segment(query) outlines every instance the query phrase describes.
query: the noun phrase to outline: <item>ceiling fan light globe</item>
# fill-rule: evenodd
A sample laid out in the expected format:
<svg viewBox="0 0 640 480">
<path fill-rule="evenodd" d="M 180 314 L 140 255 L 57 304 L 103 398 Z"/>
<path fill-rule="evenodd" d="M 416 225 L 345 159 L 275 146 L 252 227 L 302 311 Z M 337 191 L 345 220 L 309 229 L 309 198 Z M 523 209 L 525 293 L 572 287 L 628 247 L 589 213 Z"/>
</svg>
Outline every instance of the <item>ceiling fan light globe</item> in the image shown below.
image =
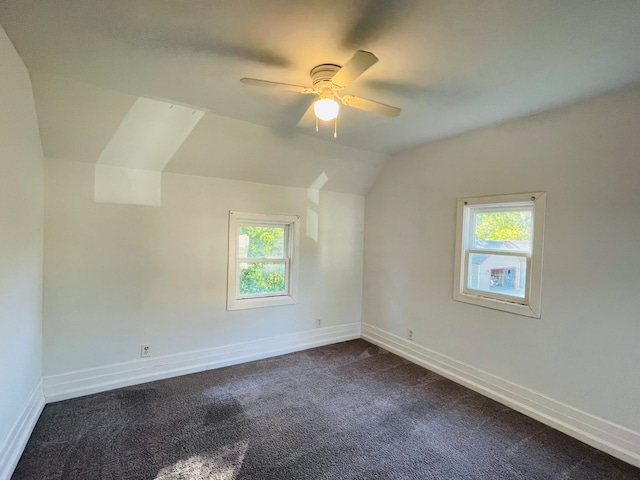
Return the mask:
<svg viewBox="0 0 640 480">
<path fill-rule="evenodd" d="M 314 104 L 314 112 L 317 117 L 321 120 L 327 121 L 332 120 L 336 118 L 338 114 L 340 106 L 335 100 L 328 98 L 317 100 Z"/>
</svg>

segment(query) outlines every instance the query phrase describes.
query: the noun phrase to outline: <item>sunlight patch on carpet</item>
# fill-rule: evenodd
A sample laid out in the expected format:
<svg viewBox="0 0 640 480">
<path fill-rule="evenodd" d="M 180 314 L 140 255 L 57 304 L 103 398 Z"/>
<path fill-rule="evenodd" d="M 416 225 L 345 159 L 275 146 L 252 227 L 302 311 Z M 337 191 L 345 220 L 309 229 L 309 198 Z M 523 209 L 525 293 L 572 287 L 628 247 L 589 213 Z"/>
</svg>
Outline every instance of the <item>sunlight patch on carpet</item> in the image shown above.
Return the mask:
<svg viewBox="0 0 640 480">
<path fill-rule="evenodd" d="M 180 460 L 173 465 L 160 470 L 154 480 L 235 480 L 239 473 L 249 445 L 247 440 L 223 447 L 212 454 L 206 454 L 196 455 L 184 460 Z"/>
</svg>

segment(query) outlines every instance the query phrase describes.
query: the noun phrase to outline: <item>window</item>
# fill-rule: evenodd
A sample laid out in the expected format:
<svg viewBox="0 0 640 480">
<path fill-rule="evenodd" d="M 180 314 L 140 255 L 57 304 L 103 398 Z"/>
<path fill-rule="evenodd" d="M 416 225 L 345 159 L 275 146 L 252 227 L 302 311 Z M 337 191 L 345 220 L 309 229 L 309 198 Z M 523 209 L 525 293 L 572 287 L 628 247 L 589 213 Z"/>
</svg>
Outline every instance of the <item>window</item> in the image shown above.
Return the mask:
<svg viewBox="0 0 640 480">
<path fill-rule="evenodd" d="M 234 310 L 291 304 L 296 303 L 298 255 L 299 216 L 257 214 L 236 212 L 231 211 L 229 217 L 229 245 L 227 310 Z"/>
<path fill-rule="evenodd" d="M 454 299 L 460 301 L 523 315 L 540 318 L 542 255 L 546 194 L 541 192 L 532 193 L 459 199 L 457 215 L 457 239 L 455 264 Z"/>
</svg>

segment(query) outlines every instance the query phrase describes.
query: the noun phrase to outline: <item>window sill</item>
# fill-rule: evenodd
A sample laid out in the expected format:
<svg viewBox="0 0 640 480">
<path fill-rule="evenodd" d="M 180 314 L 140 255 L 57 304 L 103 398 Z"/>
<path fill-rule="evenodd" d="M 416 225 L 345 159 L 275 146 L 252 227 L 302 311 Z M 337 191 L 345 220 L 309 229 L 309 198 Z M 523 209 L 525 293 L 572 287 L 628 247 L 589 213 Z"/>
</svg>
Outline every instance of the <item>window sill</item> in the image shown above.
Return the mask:
<svg viewBox="0 0 640 480">
<path fill-rule="evenodd" d="M 268 297 L 261 297 L 237 299 L 230 299 L 227 303 L 227 311 L 250 309 L 276 306 L 291 305 L 296 303 L 296 300 L 291 296 L 282 295 L 284 296 Z"/>
<path fill-rule="evenodd" d="M 464 293 L 456 293 L 454 296 L 454 300 L 461 302 L 480 306 L 519 315 L 535 318 L 541 318 L 539 308 L 535 308 L 531 305 L 522 304 L 476 295 L 472 295 Z"/>
</svg>

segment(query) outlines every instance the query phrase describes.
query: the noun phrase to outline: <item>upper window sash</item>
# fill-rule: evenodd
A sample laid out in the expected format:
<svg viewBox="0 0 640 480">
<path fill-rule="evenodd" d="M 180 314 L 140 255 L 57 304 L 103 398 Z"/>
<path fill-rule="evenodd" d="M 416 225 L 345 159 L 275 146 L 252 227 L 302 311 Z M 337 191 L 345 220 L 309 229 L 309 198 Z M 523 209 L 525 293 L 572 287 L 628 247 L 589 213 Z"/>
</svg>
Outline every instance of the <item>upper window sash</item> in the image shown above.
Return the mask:
<svg viewBox="0 0 640 480">
<path fill-rule="evenodd" d="M 525 257 L 529 258 L 530 254 L 526 251 L 505 251 L 486 249 L 466 249 L 465 252 L 467 254 L 474 254 L 472 253 L 491 255 L 509 256 L 520 257 Z"/>
<path fill-rule="evenodd" d="M 236 240 L 236 258 L 245 260 L 258 259 L 290 259 L 291 255 L 290 234 L 290 224 L 279 222 L 267 222 L 263 221 L 259 222 L 243 221 L 242 222 L 238 221 L 236 224 L 236 230 L 235 234 Z M 240 257 L 240 249 L 241 228 L 246 226 L 252 227 L 277 228 L 282 228 L 284 232 L 283 239 L 284 246 L 282 255 L 278 256 L 256 257 Z"/>
<path fill-rule="evenodd" d="M 517 202 L 509 204 L 486 204 L 472 205 L 464 204 L 464 241 L 463 246 L 465 250 L 472 249 L 507 252 L 520 252 L 530 254 L 532 250 L 535 231 L 535 211 L 533 201 Z M 531 212 L 531 233 L 528 248 L 522 248 L 524 245 L 518 245 L 516 242 L 522 243 L 528 240 L 503 240 L 506 242 L 514 242 L 512 247 L 499 247 L 491 248 L 487 246 L 478 245 L 476 235 L 478 215 L 485 213 L 502 213 L 505 212 Z"/>
<path fill-rule="evenodd" d="M 286 257 L 237 257 L 236 261 L 238 265 L 242 263 L 283 263 L 288 264 L 290 258 Z"/>
</svg>

